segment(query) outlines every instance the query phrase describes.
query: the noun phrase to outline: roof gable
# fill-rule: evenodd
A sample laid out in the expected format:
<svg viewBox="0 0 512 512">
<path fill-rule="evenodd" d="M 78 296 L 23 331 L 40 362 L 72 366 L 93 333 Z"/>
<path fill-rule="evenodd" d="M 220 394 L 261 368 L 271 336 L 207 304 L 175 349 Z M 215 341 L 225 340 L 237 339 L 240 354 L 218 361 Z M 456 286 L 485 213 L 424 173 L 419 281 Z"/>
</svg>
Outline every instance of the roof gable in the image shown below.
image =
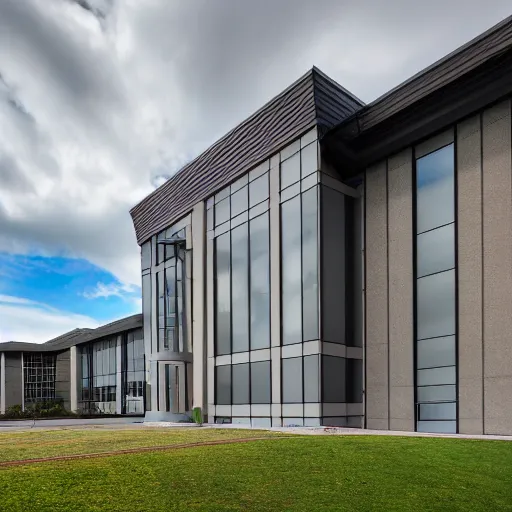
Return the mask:
<svg viewBox="0 0 512 512">
<path fill-rule="evenodd" d="M 327 130 L 362 107 L 363 103 L 316 68 L 312 69 L 297 81 L 184 167 L 160 187 L 144 199 L 131 210 L 138 243 L 141 244 L 188 213 L 197 202 L 201 201 L 247 172 L 313 127 L 318 125 L 321 135 Z"/>
</svg>

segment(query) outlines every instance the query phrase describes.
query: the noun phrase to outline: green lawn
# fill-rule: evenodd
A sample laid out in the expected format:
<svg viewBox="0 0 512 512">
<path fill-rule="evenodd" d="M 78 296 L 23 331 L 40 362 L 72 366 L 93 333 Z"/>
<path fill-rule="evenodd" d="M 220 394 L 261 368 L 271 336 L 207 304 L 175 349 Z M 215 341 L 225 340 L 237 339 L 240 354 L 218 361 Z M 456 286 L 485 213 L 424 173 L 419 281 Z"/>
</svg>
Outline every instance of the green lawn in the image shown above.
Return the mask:
<svg viewBox="0 0 512 512">
<path fill-rule="evenodd" d="M 293 438 L 260 440 L 248 443 L 190 448 L 173 451 L 121 455 L 99 458 L 36 464 L 0 469 L 0 507 L 2 511 L 71 511 L 80 510 L 137 511 L 368 511 L 499 511 L 512 510 L 512 442 L 420 438 L 305 436 Z M 147 436 L 147 431 L 137 431 L 138 436 Z M 227 437 L 233 437 L 234 431 L 229 431 Z"/>
<path fill-rule="evenodd" d="M 58 430 L 38 430 L 15 433 L 6 433 L 0 432 L 0 462 L 65 455 L 98 453 L 135 448 L 210 441 L 217 440 L 281 435 L 271 432 L 254 430 L 183 428 L 166 429 L 158 428 L 115 430 L 100 428 L 85 429 L 72 429 Z"/>
</svg>

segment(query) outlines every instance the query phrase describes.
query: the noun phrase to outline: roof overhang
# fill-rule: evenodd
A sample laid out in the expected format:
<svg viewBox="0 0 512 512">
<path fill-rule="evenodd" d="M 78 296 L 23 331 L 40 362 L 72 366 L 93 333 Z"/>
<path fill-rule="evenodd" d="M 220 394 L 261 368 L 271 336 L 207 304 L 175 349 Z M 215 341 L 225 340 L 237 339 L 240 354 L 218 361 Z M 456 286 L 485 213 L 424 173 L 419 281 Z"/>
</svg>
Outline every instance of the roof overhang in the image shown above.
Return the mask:
<svg viewBox="0 0 512 512">
<path fill-rule="evenodd" d="M 512 94 L 512 47 L 495 56 L 473 70 L 402 109 L 375 125 L 365 129 L 365 119 L 372 108 L 371 104 L 329 132 L 323 139 L 322 149 L 325 158 L 342 171 L 344 178 L 348 178 L 362 171 L 370 165 L 426 138 L 476 113 L 484 108 L 505 98 Z"/>
</svg>

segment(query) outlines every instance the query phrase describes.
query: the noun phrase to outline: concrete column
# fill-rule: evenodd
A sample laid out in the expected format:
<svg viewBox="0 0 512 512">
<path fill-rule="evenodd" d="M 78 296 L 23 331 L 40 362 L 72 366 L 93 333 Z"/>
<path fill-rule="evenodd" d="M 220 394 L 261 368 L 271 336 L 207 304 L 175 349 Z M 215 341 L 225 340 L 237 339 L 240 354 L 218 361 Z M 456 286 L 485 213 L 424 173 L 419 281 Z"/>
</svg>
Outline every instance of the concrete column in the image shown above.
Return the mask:
<svg viewBox="0 0 512 512">
<path fill-rule="evenodd" d="M 510 101 L 507 100 L 483 112 L 482 152 L 483 156 L 483 270 L 484 277 L 483 294 L 483 342 L 484 390 L 484 434 L 510 434 L 512 422 L 512 344 L 509 339 L 512 328 L 512 226 L 511 126 Z"/>
<path fill-rule="evenodd" d="M 387 162 L 382 162 L 366 170 L 366 197 L 365 201 L 366 221 L 366 356 L 366 423 L 368 429 L 389 429 L 389 365 L 388 342 L 388 249 L 387 216 Z"/>
<path fill-rule="evenodd" d="M 0 355 L 0 414 L 4 414 L 6 407 L 6 393 L 5 362 L 5 354 L 2 352 Z"/>
<path fill-rule="evenodd" d="M 116 357 L 116 390 L 117 388 L 116 397 L 116 414 L 122 414 L 122 396 L 123 392 L 122 379 L 122 341 L 123 335 L 117 336 Z"/>
<path fill-rule="evenodd" d="M 413 248 L 412 175 L 412 150 L 408 149 L 388 159 L 388 240 L 389 262 L 388 266 L 389 298 L 389 395 L 390 427 L 393 430 L 414 431 L 414 356 L 413 345 L 414 341 L 413 312 Z"/>
<path fill-rule="evenodd" d="M 483 391 L 482 284 L 482 199 L 481 116 L 477 115 L 459 124 L 457 130 L 457 177 L 458 209 L 457 213 L 458 247 L 458 282 L 459 324 L 458 328 L 459 424 L 459 432 L 465 434 L 483 434 Z"/>
<path fill-rule="evenodd" d="M 79 378 L 81 378 L 81 369 L 78 365 L 77 348 L 76 346 L 71 346 L 70 350 L 70 410 L 75 413 L 78 409 L 78 388 Z"/>
<path fill-rule="evenodd" d="M 206 247 L 205 203 L 201 202 L 194 206 L 192 213 L 192 294 L 193 299 L 192 312 L 192 336 L 193 366 L 193 407 L 201 407 L 204 415 L 206 411 L 206 353 L 205 349 L 206 341 L 205 281 Z"/>
<path fill-rule="evenodd" d="M 208 239 L 206 243 L 207 250 L 206 255 L 206 269 L 207 273 L 206 288 L 207 339 L 207 392 L 208 414 L 208 422 L 214 422 L 215 380 L 214 375 L 215 369 L 214 346 L 214 292 L 214 239 Z"/>
</svg>

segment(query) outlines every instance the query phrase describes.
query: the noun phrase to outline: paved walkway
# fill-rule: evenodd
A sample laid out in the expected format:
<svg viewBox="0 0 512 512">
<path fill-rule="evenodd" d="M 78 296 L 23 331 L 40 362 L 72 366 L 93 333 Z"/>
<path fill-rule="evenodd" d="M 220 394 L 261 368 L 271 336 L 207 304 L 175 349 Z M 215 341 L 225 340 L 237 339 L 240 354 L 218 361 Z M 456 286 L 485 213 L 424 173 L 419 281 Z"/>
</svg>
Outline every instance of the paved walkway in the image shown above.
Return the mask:
<svg viewBox="0 0 512 512">
<path fill-rule="evenodd" d="M 376 430 L 338 427 L 273 427 L 271 428 L 258 428 L 255 430 L 264 430 L 288 433 L 302 435 L 362 435 L 389 436 L 442 438 L 465 439 L 499 440 L 512 441 L 512 436 L 496 435 L 480 435 L 458 434 L 425 433 L 384 430 Z M 144 423 L 144 426 L 153 427 L 176 428 L 183 428 L 186 424 L 162 422 L 153 422 L 149 423 Z M 206 424 L 201 428 L 221 428 L 252 429 L 253 427 L 246 425 L 238 425 L 224 424 L 220 425 Z M 198 428 L 194 425 L 186 425 L 194 428 Z"/>
<path fill-rule="evenodd" d="M 144 417 L 116 417 L 114 418 L 92 418 L 86 419 L 70 418 L 58 419 L 20 420 L 6 420 L 0 421 L 0 432 L 5 431 L 9 431 L 28 430 L 34 428 L 41 428 L 48 429 L 48 428 L 93 426 L 121 428 L 127 426 L 135 427 L 138 425 L 143 426 Z"/>
<path fill-rule="evenodd" d="M 44 420 L 0 421 L 0 431 L 23 431 L 35 429 L 83 428 L 128 429 L 161 428 L 199 428 L 232 429 L 252 429 L 252 426 L 235 424 L 204 424 L 201 428 L 194 424 L 162 422 L 144 422 L 142 417 L 118 417 L 120 418 L 77 419 L 73 418 L 54 420 L 50 419 Z M 271 431 L 302 435 L 344 435 L 357 436 L 362 435 L 441 438 L 466 439 L 497 440 L 512 441 L 512 436 L 498 435 L 443 434 L 410 432 L 383 430 L 375 430 L 335 427 L 273 427 L 271 428 L 255 428 L 254 430 Z"/>
</svg>

